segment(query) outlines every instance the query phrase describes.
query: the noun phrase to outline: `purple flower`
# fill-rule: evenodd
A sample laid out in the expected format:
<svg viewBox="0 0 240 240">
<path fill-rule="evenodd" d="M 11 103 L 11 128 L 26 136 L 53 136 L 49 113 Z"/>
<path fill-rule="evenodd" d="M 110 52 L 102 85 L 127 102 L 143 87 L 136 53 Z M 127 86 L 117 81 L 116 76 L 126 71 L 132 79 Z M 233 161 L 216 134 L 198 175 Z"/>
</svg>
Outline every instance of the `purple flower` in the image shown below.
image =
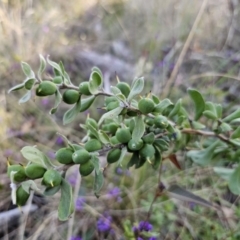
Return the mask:
<svg viewBox="0 0 240 240">
<path fill-rule="evenodd" d="M 58 136 L 56 140 L 56 144 L 59 145 L 63 145 L 64 142 L 62 137 L 60 136 Z"/>
<path fill-rule="evenodd" d="M 143 238 L 139 237 L 138 236 L 137 240 L 143 240 Z"/>
<path fill-rule="evenodd" d="M 120 175 L 124 174 L 123 173 L 123 169 L 121 167 L 117 167 L 116 169 L 116 173 Z"/>
<path fill-rule="evenodd" d="M 51 151 L 49 151 L 47 155 L 48 155 L 49 158 L 54 159 L 55 157 L 55 152 Z"/>
<path fill-rule="evenodd" d="M 73 186 L 77 185 L 76 184 L 77 176 L 78 173 L 79 175 L 78 171 L 73 172 L 69 177 L 68 175 L 68 182 Z"/>
<path fill-rule="evenodd" d="M 75 208 L 76 210 L 81 211 L 82 210 L 84 206 L 85 200 L 83 197 L 78 197 L 75 203 Z"/>
<path fill-rule="evenodd" d="M 157 238 L 155 237 L 151 237 L 147 240 L 157 240 Z"/>
<path fill-rule="evenodd" d="M 73 236 L 69 239 L 72 240 L 82 240 L 82 238 L 78 236 Z"/>
<path fill-rule="evenodd" d="M 152 226 L 149 222 L 143 221 L 142 220 L 139 224 L 139 227 L 138 227 L 140 231 L 151 231 L 153 227 Z"/>
<path fill-rule="evenodd" d="M 105 217 L 103 216 L 102 218 L 101 216 L 97 222 L 97 227 L 100 232 L 109 232 L 110 230 L 113 231 L 111 227 L 111 225 L 112 217 L 110 216 L 105 216 Z"/>
<path fill-rule="evenodd" d="M 118 187 L 114 187 L 114 188 L 108 191 L 108 194 L 109 198 L 115 198 L 119 196 L 121 192 L 121 191 Z"/>
</svg>

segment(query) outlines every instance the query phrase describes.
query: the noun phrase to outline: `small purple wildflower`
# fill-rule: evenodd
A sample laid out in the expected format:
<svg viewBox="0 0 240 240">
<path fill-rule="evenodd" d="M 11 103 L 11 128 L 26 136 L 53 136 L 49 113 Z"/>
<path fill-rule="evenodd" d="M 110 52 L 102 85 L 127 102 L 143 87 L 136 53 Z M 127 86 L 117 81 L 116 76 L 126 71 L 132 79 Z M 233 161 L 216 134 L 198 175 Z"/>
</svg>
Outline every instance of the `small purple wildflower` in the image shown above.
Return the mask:
<svg viewBox="0 0 240 240">
<path fill-rule="evenodd" d="M 75 208 L 76 210 L 81 211 L 82 210 L 84 206 L 85 200 L 83 197 L 78 197 L 75 203 Z"/>
<path fill-rule="evenodd" d="M 49 151 L 47 155 L 48 155 L 49 158 L 54 159 L 55 157 L 55 152 L 51 151 Z"/>
<path fill-rule="evenodd" d="M 72 240 L 82 240 L 82 238 L 78 236 L 73 236 L 69 239 Z"/>
<path fill-rule="evenodd" d="M 58 136 L 56 140 L 56 144 L 59 145 L 63 145 L 64 143 L 64 141 L 62 137 L 60 136 Z"/>
<path fill-rule="evenodd" d="M 139 224 L 139 230 L 142 231 L 151 231 L 153 227 L 152 226 L 149 222 L 143 221 L 142 220 Z"/>
<path fill-rule="evenodd" d="M 98 221 L 97 222 L 97 227 L 100 232 L 110 232 L 108 231 L 112 230 L 111 225 L 112 218 L 111 216 L 108 216 L 104 217 L 100 217 Z"/>
<path fill-rule="evenodd" d="M 123 173 L 123 169 L 121 167 L 117 167 L 116 169 L 116 173 L 119 175 L 122 175 Z"/>
<path fill-rule="evenodd" d="M 157 240 L 157 238 L 155 237 L 151 237 L 147 240 Z"/>
<path fill-rule="evenodd" d="M 108 191 L 108 194 L 109 198 L 118 197 L 120 195 L 121 191 L 118 187 L 114 187 L 114 188 Z"/>
<path fill-rule="evenodd" d="M 73 172 L 69 177 L 68 175 L 68 179 L 67 179 L 69 183 L 73 186 L 77 185 L 76 184 L 77 178 L 77 174 L 79 174 L 78 171 Z"/>
</svg>

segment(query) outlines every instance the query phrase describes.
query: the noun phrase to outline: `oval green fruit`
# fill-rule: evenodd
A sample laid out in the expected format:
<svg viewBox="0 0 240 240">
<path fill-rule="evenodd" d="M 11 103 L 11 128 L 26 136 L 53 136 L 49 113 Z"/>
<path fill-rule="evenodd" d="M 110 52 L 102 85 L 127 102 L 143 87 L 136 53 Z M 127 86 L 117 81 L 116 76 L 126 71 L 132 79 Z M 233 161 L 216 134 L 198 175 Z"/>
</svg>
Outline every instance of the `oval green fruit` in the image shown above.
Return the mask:
<svg viewBox="0 0 240 240">
<path fill-rule="evenodd" d="M 104 101 L 106 107 L 109 103 L 117 101 L 117 98 L 115 96 L 111 96 L 109 97 L 105 97 L 105 100 Z"/>
<path fill-rule="evenodd" d="M 128 146 L 129 150 L 133 151 L 137 151 L 141 149 L 143 146 L 143 141 L 141 139 L 138 141 L 137 142 L 132 139 L 128 142 Z"/>
<path fill-rule="evenodd" d="M 121 143 L 117 140 L 116 136 L 112 136 L 110 139 L 110 143 L 113 145 L 119 144 Z"/>
<path fill-rule="evenodd" d="M 162 128 L 164 129 L 168 127 L 169 123 L 168 124 L 168 120 L 165 116 L 159 115 L 154 118 L 154 122 L 155 126 L 160 127 L 158 128 Z"/>
<path fill-rule="evenodd" d="M 129 129 L 130 128 L 119 128 L 116 133 L 116 137 L 119 142 L 122 143 L 128 143 L 131 139 L 132 138 L 131 133 Z"/>
<path fill-rule="evenodd" d="M 17 172 L 14 174 L 13 180 L 17 182 L 21 182 L 25 180 L 27 178 L 24 167 L 20 165 L 16 165 L 18 164 L 14 165 L 9 165 L 7 171 L 8 176 L 10 177 L 12 171 L 13 171 Z"/>
<path fill-rule="evenodd" d="M 59 186 L 61 184 L 62 178 L 61 174 L 57 171 L 52 169 L 50 169 L 46 171 L 43 177 L 43 184 L 47 186 L 52 187 Z"/>
<path fill-rule="evenodd" d="M 98 124 L 95 119 L 89 117 L 88 119 L 87 117 L 86 123 L 87 125 L 91 125 L 92 126 L 96 129 L 98 129 Z"/>
<path fill-rule="evenodd" d="M 155 136 L 153 132 L 151 132 L 142 137 L 142 139 L 144 142 L 145 143 L 149 144 L 153 144 L 154 140 L 155 140 Z"/>
<path fill-rule="evenodd" d="M 139 101 L 138 106 L 139 110 L 144 114 L 147 114 L 153 112 L 153 110 L 155 106 L 155 105 L 152 99 L 148 98 L 143 98 Z"/>
<path fill-rule="evenodd" d="M 27 201 L 30 195 L 30 194 L 25 191 L 22 186 L 19 186 L 16 192 L 16 202 L 18 206 L 22 206 L 25 205 L 25 204 Z"/>
<path fill-rule="evenodd" d="M 142 149 L 140 149 L 139 153 L 140 157 L 141 157 L 145 159 L 152 160 L 150 159 L 154 158 L 155 152 L 155 147 L 154 149 L 153 145 L 147 144 L 145 144 Z"/>
<path fill-rule="evenodd" d="M 83 176 L 87 176 L 92 173 L 93 169 L 94 171 L 94 166 L 92 162 L 90 161 L 89 161 L 84 164 L 80 164 L 79 171 L 82 177 Z"/>
<path fill-rule="evenodd" d="M 33 163 L 29 165 L 25 168 L 25 170 L 26 176 L 31 179 L 37 179 L 43 177 L 43 176 L 46 171 L 46 169 L 42 166 L 38 164 Z"/>
<path fill-rule="evenodd" d="M 107 127 L 107 131 L 112 134 L 114 135 L 116 132 L 119 126 L 118 124 L 113 122 L 113 123 L 108 124 Z"/>
<path fill-rule="evenodd" d="M 120 90 L 125 97 L 127 98 L 129 94 L 131 89 L 130 88 L 129 84 L 125 82 L 119 82 L 116 86 L 119 90 L 120 88 Z"/>
<path fill-rule="evenodd" d="M 81 83 L 80 82 L 79 88 L 79 92 L 84 95 L 88 96 L 92 95 L 89 90 L 89 82 L 85 81 Z"/>
<path fill-rule="evenodd" d="M 62 148 L 60 149 L 56 152 L 56 153 L 55 157 L 57 161 L 63 164 L 69 164 L 73 162 L 72 158 L 73 150 L 69 148 Z"/>
<path fill-rule="evenodd" d="M 112 101 L 114 102 L 110 102 L 106 107 L 106 110 L 109 111 L 110 111 L 117 108 L 118 106 L 119 108 L 119 102 L 117 101 Z"/>
<path fill-rule="evenodd" d="M 78 91 L 71 89 L 69 89 L 65 91 L 62 98 L 64 102 L 68 104 L 72 104 L 76 103 L 79 99 L 80 95 Z"/>
<path fill-rule="evenodd" d="M 50 81 L 42 81 L 36 89 L 36 95 L 40 97 L 42 97 L 52 95 L 56 92 L 57 88 L 56 84 Z"/>
<path fill-rule="evenodd" d="M 110 164 L 118 161 L 121 155 L 121 150 L 119 149 L 113 149 L 109 151 L 107 157 L 107 162 Z"/>
<path fill-rule="evenodd" d="M 102 147 L 102 145 L 100 141 L 96 139 L 90 139 L 87 143 L 86 141 L 85 148 L 88 152 L 92 152 L 100 150 Z"/>
<path fill-rule="evenodd" d="M 62 76 L 55 76 L 52 80 L 53 83 L 57 84 L 61 84 L 62 82 Z"/>
<path fill-rule="evenodd" d="M 74 162 L 74 163 L 79 164 L 83 164 L 90 160 L 91 156 L 88 151 L 87 151 L 84 149 L 80 150 L 75 151 L 72 155 L 72 158 Z"/>
</svg>

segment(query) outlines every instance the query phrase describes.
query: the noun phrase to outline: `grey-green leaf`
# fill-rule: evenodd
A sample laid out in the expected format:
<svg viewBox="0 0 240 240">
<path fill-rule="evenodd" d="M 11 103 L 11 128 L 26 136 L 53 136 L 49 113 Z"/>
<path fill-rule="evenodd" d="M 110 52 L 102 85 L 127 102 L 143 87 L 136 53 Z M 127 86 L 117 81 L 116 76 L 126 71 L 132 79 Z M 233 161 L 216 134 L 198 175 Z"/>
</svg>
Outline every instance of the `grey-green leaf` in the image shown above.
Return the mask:
<svg viewBox="0 0 240 240">
<path fill-rule="evenodd" d="M 140 115 L 136 117 L 135 118 L 135 124 L 132 135 L 132 139 L 137 142 L 138 141 L 141 139 L 145 132 L 145 124 L 143 119 L 141 115 Z"/>
<path fill-rule="evenodd" d="M 46 67 L 46 61 L 44 57 L 40 54 L 39 53 L 40 63 L 40 64 L 38 72 L 38 77 L 41 81 L 42 74 L 44 71 Z"/>
<path fill-rule="evenodd" d="M 103 172 L 101 171 L 99 171 L 98 175 L 95 170 L 95 174 L 94 187 L 94 192 L 96 197 L 99 197 L 99 193 L 102 188 L 104 184 L 104 179 Z"/>
<path fill-rule="evenodd" d="M 87 110 L 93 103 L 96 97 L 94 96 L 90 96 L 90 97 L 82 99 L 81 102 L 80 112 L 83 112 Z"/>
<path fill-rule="evenodd" d="M 190 88 L 187 90 L 189 95 L 193 101 L 194 102 L 195 114 L 194 120 L 196 120 L 196 121 L 200 118 L 202 114 L 205 109 L 205 102 L 200 92 L 195 89 Z"/>
<path fill-rule="evenodd" d="M 73 121 L 77 115 L 80 111 L 81 107 L 81 99 L 79 99 L 77 103 L 71 108 L 66 112 L 64 113 L 63 120 L 63 124 L 65 125 Z"/>
<path fill-rule="evenodd" d="M 240 118 L 240 108 L 236 110 L 232 113 L 223 119 L 224 122 L 230 122 L 234 120 L 235 119 Z"/>
<path fill-rule="evenodd" d="M 130 101 L 132 100 L 132 98 L 141 93 L 144 88 L 144 78 L 142 77 L 140 78 L 139 78 L 135 80 L 134 81 L 133 86 L 132 84 L 131 90 L 128 96 L 127 100 Z"/>
<path fill-rule="evenodd" d="M 28 78 L 24 81 L 24 85 L 27 90 L 31 90 L 34 85 L 35 81 L 36 81 L 35 78 Z"/>
<path fill-rule="evenodd" d="M 121 149 L 121 154 L 118 160 L 117 165 L 119 166 L 120 165 L 121 167 L 121 164 L 127 152 L 127 148 L 125 147 Z"/>
<path fill-rule="evenodd" d="M 45 196 L 52 196 L 58 192 L 60 190 L 61 186 L 62 185 L 58 185 L 58 186 L 51 187 L 47 187 L 43 193 Z"/>
<path fill-rule="evenodd" d="M 234 171 L 234 169 L 232 169 L 221 167 L 214 167 L 213 169 L 215 173 L 217 173 L 219 176 L 228 181 L 230 180 L 230 178 Z"/>
<path fill-rule="evenodd" d="M 60 92 L 58 88 L 57 91 L 55 93 L 55 102 L 54 106 L 50 111 L 49 113 L 52 114 L 56 113 L 57 110 L 60 103 L 61 103 L 62 97 L 61 93 Z"/>
<path fill-rule="evenodd" d="M 97 176 L 98 175 L 100 170 L 100 164 L 99 159 L 96 155 L 92 155 L 92 157 L 90 161 L 93 163 Z"/>
<path fill-rule="evenodd" d="M 30 190 L 34 190 L 35 191 L 40 192 L 40 190 L 37 186 L 36 183 L 32 180 L 28 180 L 21 183 L 21 184 L 25 192 L 26 191 L 28 193 L 30 193 Z"/>
<path fill-rule="evenodd" d="M 98 132 L 99 140 L 104 144 L 109 144 L 110 142 L 110 138 L 109 137 L 103 130 L 99 130 Z"/>
<path fill-rule="evenodd" d="M 67 221 L 71 214 L 72 200 L 73 202 L 72 195 L 72 189 L 69 183 L 64 179 L 62 179 L 61 188 L 61 197 L 60 202 L 58 208 L 58 217 L 60 221 Z"/>
<path fill-rule="evenodd" d="M 154 112 L 159 113 L 161 113 L 170 106 L 174 104 L 170 101 L 170 100 L 166 98 L 167 99 L 162 100 L 160 103 L 155 106 L 154 111 Z"/>
<path fill-rule="evenodd" d="M 182 99 L 179 99 L 172 110 L 171 111 L 168 116 L 170 118 L 171 118 L 178 114 L 181 108 L 182 104 Z"/>
<path fill-rule="evenodd" d="M 48 64 L 54 68 L 62 75 L 63 75 L 61 67 L 59 66 L 60 65 L 55 62 L 50 60 L 49 57 L 50 56 L 47 56 L 47 60 Z"/>
<path fill-rule="evenodd" d="M 116 117 L 120 114 L 123 109 L 123 107 L 118 107 L 110 111 L 105 113 L 106 114 L 103 114 L 98 123 L 98 125 L 101 125 L 104 120 L 107 119 L 112 119 Z"/>
<path fill-rule="evenodd" d="M 23 71 L 25 75 L 29 78 L 35 78 L 35 75 L 31 68 L 26 62 L 22 62 L 21 65 Z"/>
<path fill-rule="evenodd" d="M 239 195 L 240 193 L 240 164 L 234 171 L 230 177 L 229 180 L 229 188 L 231 191 L 233 193 L 237 195 Z"/>
<path fill-rule="evenodd" d="M 24 103 L 30 100 L 31 96 L 31 90 L 28 90 L 26 94 L 20 99 L 18 103 L 20 103 L 18 104 Z"/>
<path fill-rule="evenodd" d="M 103 83 L 103 81 L 102 77 L 97 71 L 93 71 L 90 76 L 89 85 L 89 89 L 90 93 L 95 94 L 97 94 L 99 92 L 99 88 L 101 88 Z"/>
<path fill-rule="evenodd" d="M 8 93 L 19 90 L 25 87 L 25 83 L 24 82 L 22 83 L 17 85 L 8 90 Z"/>
</svg>

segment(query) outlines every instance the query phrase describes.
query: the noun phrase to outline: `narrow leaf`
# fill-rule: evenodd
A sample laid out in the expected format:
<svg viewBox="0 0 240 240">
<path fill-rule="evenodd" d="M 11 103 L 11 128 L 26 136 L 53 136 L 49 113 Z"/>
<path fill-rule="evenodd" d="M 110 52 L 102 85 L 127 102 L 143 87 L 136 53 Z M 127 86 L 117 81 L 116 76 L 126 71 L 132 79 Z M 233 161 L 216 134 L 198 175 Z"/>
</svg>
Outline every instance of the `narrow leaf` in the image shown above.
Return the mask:
<svg viewBox="0 0 240 240">
<path fill-rule="evenodd" d="M 8 90 L 8 93 L 19 90 L 25 87 L 25 83 L 20 83 L 22 84 L 19 84 L 15 86 Z"/>
<path fill-rule="evenodd" d="M 231 191 L 233 193 L 237 195 L 239 195 L 240 193 L 240 164 L 234 171 L 230 177 L 229 180 L 229 188 Z"/>
<path fill-rule="evenodd" d="M 137 142 L 138 141 L 141 139 L 144 134 L 145 130 L 145 124 L 143 119 L 141 115 L 140 115 L 136 117 L 135 118 L 135 124 L 132 135 L 132 139 Z"/>
<path fill-rule="evenodd" d="M 171 111 L 168 116 L 170 118 L 171 118 L 178 114 L 181 108 L 182 104 L 182 99 L 179 99 L 172 110 Z"/>
<path fill-rule="evenodd" d="M 46 61 L 44 57 L 40 54 L 39 53 L 40 62 L 40 66 L 38 72 L 38 77 L 41 81 L 42 74 L 44 71 L 46 67 Z"/>
<path fill-rule="evenodd" d="M 28 78 L 24 81 L 24 85 L 27 90 L 31 90 L 34 85 L 35 81 L 36 81 L 35 78 Z"/>
<path fill-rule="evenodd" d="M 29 181 L 25 181 L 21 183 L 22 186 L 25 192 L 26 191 L 28 193 L 30 193 L 30 190 L 34 190 L 35 191 L 40 192 L 40 190 L 37 186 L 35 182 L 32 180 L 27 180 Z"/>
<path fill-rule="evenodd" d="M 97 176 L 99 174 L 100 168 L 100 164 L 99 159 L 96 155 L 92 155 L 91 162 L 93 163 Z"/>
<path fill-rule="evenodd" d="M 172 185 L 167 189 L 168 193 L 169 196 L 180 200 L 193 202 L 203 206 L 213 208 L 217 208 L 217 207 L 213 205 L 213 204 L 202 198 L 184 189 L 177 185 Z"/>
<path fill-rule="evenodd" d="M 105 145 L 110 143 L 110 138 L 109 137 L 104 131 L 100 130 L 98 132 L 99 139 L 104 145 L 105 143 Z"/>
<path fill-rule="evenodd" d="M 230 122 L 234 120 L 235 119 L 240 118 L 240 109 L 235 110 L 233 113 L 232 113 L 223 119 L 224 122 Z"/>
<path fill-rule="evenodd" d="M 128 96 L 127 100 L 130 101 L 132 100 L 132 98 L 141 93 L 144 88 L 144 78 L 142 77 L 137 79 L 136 79 L 133 84 L 131 88 L 131 90 Z"/>
<path fill-rule="evenodd" d="M 54 106 L 50 111 L 49 113 L 52 114 L 56 113 L 57 110 L 60 103 L 61 103 L 62 97 L 61 93 L 60 92 L 58 88 L 57 91 L 55 93 L 55 102 Z"/>
<path fill-rule="evenodd" d="M 87 110 L 93 103 L 96 97 L 94 96 L 90 96 L 90 97 L 82 99 L 81 102 L 80 112 L 83 112 Z"/>
<path fill-rule="evenodd" d="M 59 186 L 49 187 L 47 187 L 43 193 L 45 196 L 52 196 L 58 192 L 60 190 L 61 186 L 60 184 Z"/>
<path fill-rule="evenodd" d="M 77 103 L 70 109 L 68 111 L 64 113 L 63 120 L 63 124 L 65 125 L 73 121 L 77 115 L 80 111 L 81 105 L 81 99 L 79 99 Z"/>
<path fill-rule="evenodd" d="M 95 170 L 95 174 L 94 187 L 94 192 L 96 197 L 99 197 L 99 193 L 102 188 L 104 184 L 104 179 L 103 172 L 101 171 L 99 171 L 98 175 Z"/>
<path fill-rule="evenodd" d="M 127 152 L 127 148 L 126 147 L 122 148 L 121 153 L 121 154 L 117 163 L 118 167 L 120 165 L 121 167 L 121 164 Z"/>
<path fill-rule="evenodd" d="M 61 188 L 61 197 L 60 202 L 58 208 L 58 217 L 60 221 L 64 221 L 68 220 L 69 217 L 71 213 L 71 207 L 73 199 L 72 198 L 72 189 L 69 183 L 64 179 L 62 179 Z"/>
<path fill-rule="evenodd" d="M 200 118 L 202 114 L 205 109 L 205 102 L 200 92 L 195 89 L 188 88 L 190 89 L 187 90 L 189 95 L 193 101 L 194 103 L 195 111 L 195 115 L 194 120 L 196 121 Z"/>
<path fill-rule="evenodd" d="M 59 66 L 60 65 L 55 62 L 50 60 L 49 57 L 50 56 L 47 56 L 47 60 L 48 64 L 58 71 L 61 75 L 63 75 L 61 67 Z"/>
<path fill-rule="evenodd" d="M 31 90 L 28 90 L 26 94 L 20 99 L 18 103 L 20 103 L 18 104 L 24 103 L 30 100 L 31 96 Z"/>
<path fill-rule="evenodd" d="M 102 87 L 103 81 L 102 77 L 101 76 L 98 72 L 94 71 L 93 71 L 90 76 L 89 85 L 89 91 L 93 94 L 97 94 L 99 90 L 100 87 Z"/>
<path fill-rule="evenodd" d="M 230 178 L 234 171 L 234 169 L 232 169 L 221 167 L 214 167 L 213 169 L 215 173 L 217 173 L 219 176 L 228 181 L 230 180 Z"/>
<path fill-rule="evenodd" d="M 105 113 L 106 114 L 103 114 L 98 123 L 98 125 L 102 125 L 100 124 L 106 119 L 112 119 L 116 117 L 120 114 L 123 109 L 123 107 L 118 107 L 110 111 Z"/>
<path fill-rule="evenodd" d="M 26 62 L 22 62 L 21 65 L 23 71 L 25 75 L 29 78 L 35 78 L 35 75 L 31 68 Z"/>
<path fill-rule="evenodd" d="M 205 110 L 203 113 L 204 116 L 210 119 L 215 120 L 217 119 L 217 115 L 213 112 L 209 110 Z"/>
<path fill-rule="evenodd" d="M 173 104 L 169 99 L 165 99 L 163 100 L 158 104 L 157 105 L 156 107 L 155 105 L 154 112 L 158 113 L 162 113 L 164 110 L 170 106 L 174 105 Z"/>
<path fill-rule="evenodd" d="M 232 139 L 239 138 L 240 138 L 240 126 L 238 127 L 237 128 L 232 134 L 231 137 Z"/>
</svg>

